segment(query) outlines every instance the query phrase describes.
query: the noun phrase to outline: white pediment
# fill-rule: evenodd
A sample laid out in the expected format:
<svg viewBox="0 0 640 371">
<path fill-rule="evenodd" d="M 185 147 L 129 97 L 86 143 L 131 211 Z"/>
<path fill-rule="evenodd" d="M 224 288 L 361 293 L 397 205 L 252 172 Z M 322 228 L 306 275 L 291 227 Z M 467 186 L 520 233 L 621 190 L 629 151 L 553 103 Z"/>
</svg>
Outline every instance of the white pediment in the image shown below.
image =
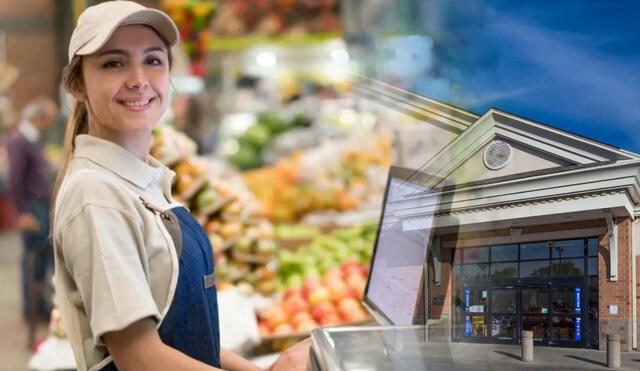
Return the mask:
<svg viewBox="0 0 640 371">
<path fill-rule="evenodd" d="M 491 109 L 460 134 L 435 156 L 429 160 L 421 167 L 422 171 L 447 179 L 447 184 L 459 184 L 534 172 L 551 168 L 575 165 L 588 165 L 613 162 L 624 160 L 639 159 L 639 155 L 610 146 L 581 136 L 497 110 Z M 489 145 L 496 140 L 508 143 L 511 148 L 511 158 L 507 165 L 497 170 L 488 169 L 483 160 L 484 152 Z"/>
</svg>

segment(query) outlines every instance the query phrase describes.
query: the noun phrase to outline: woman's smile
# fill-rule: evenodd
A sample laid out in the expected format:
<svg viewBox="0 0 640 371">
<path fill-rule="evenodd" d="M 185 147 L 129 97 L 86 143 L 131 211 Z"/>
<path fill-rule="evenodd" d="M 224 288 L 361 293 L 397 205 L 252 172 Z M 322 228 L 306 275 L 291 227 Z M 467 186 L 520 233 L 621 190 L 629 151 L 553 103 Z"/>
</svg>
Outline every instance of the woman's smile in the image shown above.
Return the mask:
<svg viewBox="0 0 640 371">
<path fill-rule="evenodd" d="M 154 101 L 155 101 L 156 97 L 150 97 L 146 98 L 142 98 L 120 99 L 115 100 L 128 109 L 132 111 L 137 112 L 148 110 L 151 106 Z"/>
</svg>

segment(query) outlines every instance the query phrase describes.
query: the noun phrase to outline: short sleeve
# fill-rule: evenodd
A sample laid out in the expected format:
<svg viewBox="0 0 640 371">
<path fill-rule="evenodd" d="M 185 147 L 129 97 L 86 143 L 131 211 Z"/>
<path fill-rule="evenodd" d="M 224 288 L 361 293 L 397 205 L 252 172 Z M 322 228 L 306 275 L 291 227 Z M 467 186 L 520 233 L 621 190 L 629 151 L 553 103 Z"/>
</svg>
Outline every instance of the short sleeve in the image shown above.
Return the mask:
<svg viewBox="0 0 640 371">
<path fill-rule="evenodd" d="M 73 279 L 81 296 L 96 344 L 103 344 L 101 337 L 108 332 L 121 330 L 141 319 L 152 316 L 160 320 L 159 311 L 153 299 L 148 279 L 144 241 L 140 225 L 134 216 L 122 211 L 101 205 L 87 204 L 60 229 L 58 237 L 59 247 L 64 258 L 65 264 Z"/>
</svg>

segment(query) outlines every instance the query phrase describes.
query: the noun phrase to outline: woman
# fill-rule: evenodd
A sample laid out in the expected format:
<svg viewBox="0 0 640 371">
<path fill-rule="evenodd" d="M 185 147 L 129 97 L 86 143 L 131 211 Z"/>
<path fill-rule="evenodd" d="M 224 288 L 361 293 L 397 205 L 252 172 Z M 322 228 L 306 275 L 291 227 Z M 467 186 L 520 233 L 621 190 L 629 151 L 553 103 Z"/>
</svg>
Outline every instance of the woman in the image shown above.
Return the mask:
<svg viewBox="0 0 640 371">
<path fill-rule="evenodd" d="M 170 190 L 174 173 L 149 156 L 151 130 L 166 110 L 169 86 L 170 48 L 178 42 L 176 25 L 163 13 L 128 1 L 113 1 L 87 8 L 78 21 L 69 44 L 69 62 L 64 72 L 64 84 L 75 100 L 65 139 L 66 160 L 57 181 L 53 220 L 53 234 L 56 264 L 56 291 L 68 335 L 80 370 L 212 370 L 219 368 L 230 370 L 256 370 L 254 364 L 219 347 L 218 317 L 212 251 L 204 231 L 185 209 L 172 201 Z M 284 353 L 270 369 L 275 370 L 305 369 L 310 345 L 306 341 Z"/>
</svg>

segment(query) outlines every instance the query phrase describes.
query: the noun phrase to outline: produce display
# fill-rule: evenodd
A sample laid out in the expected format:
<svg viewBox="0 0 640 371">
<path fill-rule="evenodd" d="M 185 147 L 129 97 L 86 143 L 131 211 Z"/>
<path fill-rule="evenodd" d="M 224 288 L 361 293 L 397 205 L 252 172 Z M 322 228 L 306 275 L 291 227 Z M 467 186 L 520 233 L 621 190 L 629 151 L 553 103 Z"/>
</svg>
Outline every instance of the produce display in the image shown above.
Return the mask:
<svg viewBox="0 0 640 371">
<path fill-rule="evenodd" d="M 271 306 L 258 311 L 259 330 L 262 336 L 277 335 L 284 335 L 296 332 L 307 332 L 316 327 L 358 322 L 368 319 L 368 315 L 360 303 L 365 287 L 376 230 L 375 226 L 365 226 L 335 230 L 328 235 L 317 235 L 312 242 L 293 251 L 281 251 L 278 255 L 279 268 L 277 272 L 278 288 L 284 292 L 282 299 L 274 302 Z"/>
<path fill-rule="evenodd" d="M 246 35 L 269 36 L 274 36 L 286 34 L 294 34 L 298 35 L 321 32 L 337 32 L 340 28 L 340 21 L 337 12 L 337 2 L 333 0 L 312 1 L 298 0 L 280 0 L 276 1 L 260 0 L 219 0 L 218 8 L 211 24 L 211 30 L 216 36 L 233 37 Z"/>
<path fill-rule="evenodd" d="M 264 151 L 269 148 L 271 143 L 276 137 L 284 132 L 297 128 L 305 128 L 311 126 L 311 120 L 303 115 L 296 115 L 290 119 L 285 119 L 276 114 L 267 112 L 258 115 L 257 122 L 246 130 L 241 136 L 236 139 L 238 144 L 238 150 L 227 158 L 241 170 L 253 169 L 264 165 Z"/>
<path fill-rule="evenodd" d="M 245 173 L 245 178 L 249 188 L 258 200 L 266 217 L 273 221 L 286 223 L 296 221 L 309 212 L 320 210 L 335 210 L 344 211 L 357 209 L 383 192 L 380 183 L 381 173 L 385 172 L 391 162 L 391 145 L 389 140 L 383 137 L 377 137 L 364 144 L 336 146 L 329 145 L 304 152 L 297 152 L 286 158 L 279 160 L 274 166 L 262 168 Z M 378 205 L 377 199 L 373 202 Z"/>
<path fill-rule="evenodd" d="M 175 200 L 184 204 L 202 225 L 209 236 L 216 258 L 216 273 L 221 289 L 230 284 L 235 284 L 249 295 L 255 290 L 264 295 L 272 295 L 276 290 L 275 269 L 276 248 L 272 224 L 260 215 L 258 206 L 251 193 L 247 190 L 243 180 L 233 169 L 216 160 L 195 156 L 195 147 L 192 141 L 183 134 L 167 126 L 160 126 L 154 132 L 151 155 L 162 160 L 175 171 L 176 175 L 173 190 Z"/>
</svg>

